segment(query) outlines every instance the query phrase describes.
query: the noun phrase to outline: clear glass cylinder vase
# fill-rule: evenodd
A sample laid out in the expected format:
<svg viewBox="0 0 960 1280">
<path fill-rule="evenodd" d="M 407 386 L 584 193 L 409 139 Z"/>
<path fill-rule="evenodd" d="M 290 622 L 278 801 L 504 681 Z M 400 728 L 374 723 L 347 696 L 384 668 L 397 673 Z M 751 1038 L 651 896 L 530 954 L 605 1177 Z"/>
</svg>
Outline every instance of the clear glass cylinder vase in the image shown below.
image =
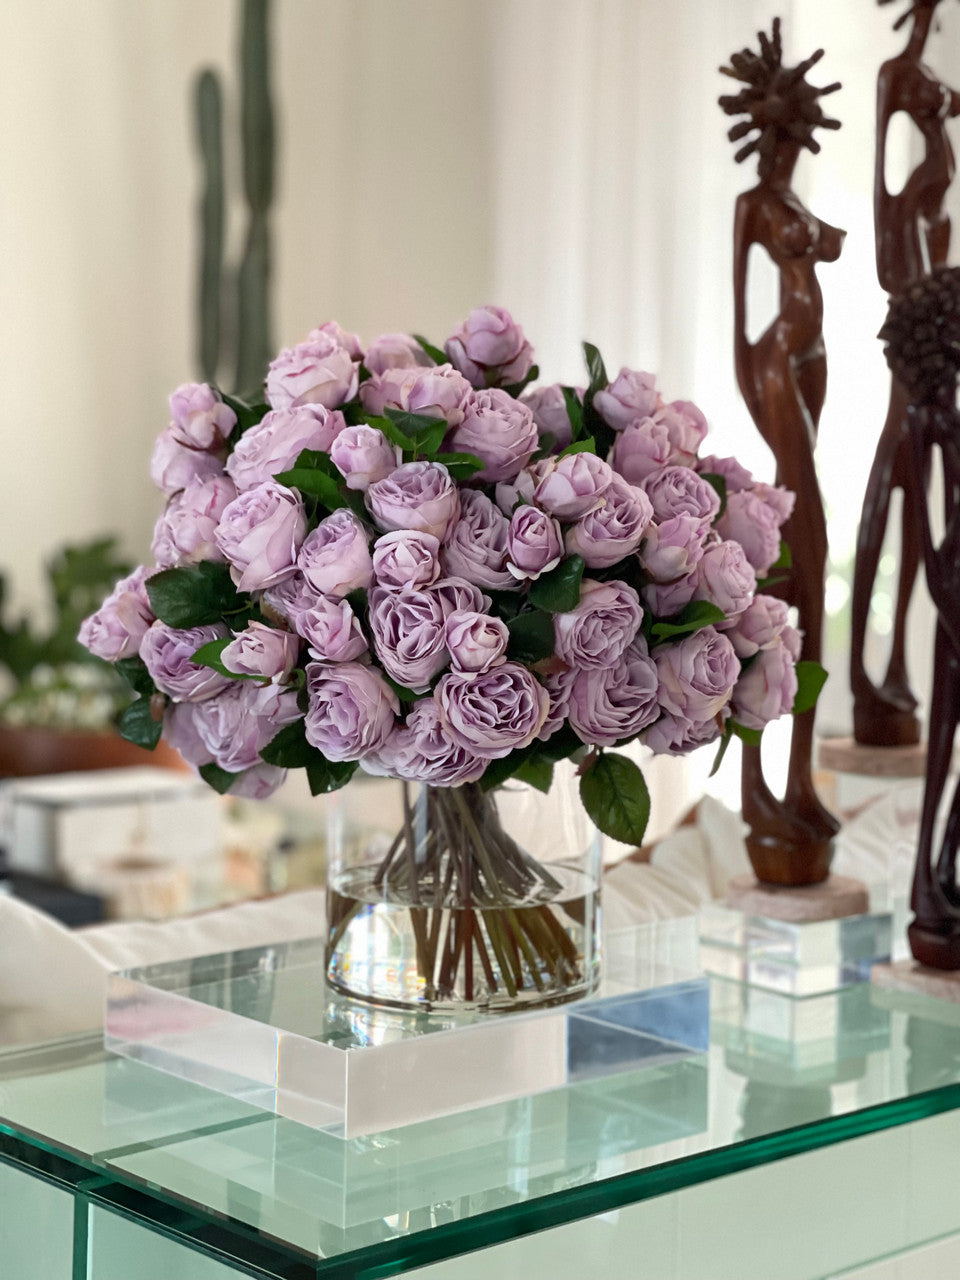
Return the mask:
<svg viewBox="0 0 960 1280">
<path fill-rule="evenodd" d="M 558 765 L 548 794 L 514 780 L 486 793 L 477 783 L 443 789 L 391 779 L 356 779 L 329 799 L 327 978 L 332 987 L 350 997 L 385 1006 L 425 1010 L 506 1011 L 573 1000 L 595 989 L 600 975 L 600 838 L 581 807 L 572 766 Z"/>
</svg>

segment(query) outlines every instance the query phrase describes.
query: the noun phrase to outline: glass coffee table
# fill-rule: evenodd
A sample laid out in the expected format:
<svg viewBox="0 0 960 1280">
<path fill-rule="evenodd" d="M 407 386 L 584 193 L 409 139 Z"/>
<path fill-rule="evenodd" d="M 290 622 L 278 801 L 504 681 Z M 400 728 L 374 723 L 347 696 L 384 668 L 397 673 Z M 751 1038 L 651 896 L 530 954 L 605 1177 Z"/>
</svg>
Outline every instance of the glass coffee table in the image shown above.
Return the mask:
<svg viewBox="0 0 960 1280">
<path fill-rule="evenodd" d="M 100 1035 L 0 1052 L 0 1277 L 9 1280 L 225 1280 L 230 1276 L 378 1278 L 418 1270 L 428 1280 L 586 1279 L 620 1273 L 652 1280 L 756 1280 L 956 1275 L 960 1253 L 960 1010 L 925 998 L 897 999 L 863 984 L 803 1001 L 716 978 L 712 983 L 709 1051 L 348 1141 L 104 1050 Z M 637 941 L 652 954 L 696 945 L 696 921 L 644 927 Z"/>
</svg>

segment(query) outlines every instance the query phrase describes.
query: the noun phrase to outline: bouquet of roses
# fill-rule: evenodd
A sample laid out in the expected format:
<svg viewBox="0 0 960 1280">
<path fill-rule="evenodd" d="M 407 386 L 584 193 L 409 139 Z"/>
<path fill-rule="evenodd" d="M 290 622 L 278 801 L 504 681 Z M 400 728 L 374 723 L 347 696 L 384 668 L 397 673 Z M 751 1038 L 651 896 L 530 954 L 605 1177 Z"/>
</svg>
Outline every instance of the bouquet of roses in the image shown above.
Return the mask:
<svg viewBox="0 0 960 1280">
<path fill-rule="evenodd" d="M 733 458 L 699 457 L 707 422 L 692 402 L 662 400 L 652 375 L 625 369 L 609 380 L 598 350 L 586 343 L 587 387 L 538 386 L 531 346 L 506 310 L 485 306 L 472 312 L 440 350 L 422 338 L 388 333 L 367 345 L 329 321 L 269 365 L 263 403 L 249 404 L 204 384 L 182 385 L 171 398 L 172 421 L 156 442 L 150 473 L 168 499 L 152 540 L 156 568 L 138 568 L 83 625 L 80 638 L 92 652 L 116 664 L 138 695 L 121 717 L 122 735 L 149 748 L 163 735 L 219 791 L 263 798 L 281 783 L 287 768 L 305 767 L 314 794 L 342 787 L 358 768 L 440 788 L 487 790 L 516 776 L 546 790 L 556 761 L 572 757 L 579 765 L 581 798 L 596 826 L 619 841 L 641 841 L 650 801 L 638 766 L 613 748 L 637 739 L 657 753 L 682 754 L 715 739 L 756 738 L 766 723 L 815 699 L 819 672 L 798 670 L 799 638 L 781 601 L 761 593 L 764 579 L 788 561 L 779 535 L 794 495 L 754 480 Z"/>
</svg>

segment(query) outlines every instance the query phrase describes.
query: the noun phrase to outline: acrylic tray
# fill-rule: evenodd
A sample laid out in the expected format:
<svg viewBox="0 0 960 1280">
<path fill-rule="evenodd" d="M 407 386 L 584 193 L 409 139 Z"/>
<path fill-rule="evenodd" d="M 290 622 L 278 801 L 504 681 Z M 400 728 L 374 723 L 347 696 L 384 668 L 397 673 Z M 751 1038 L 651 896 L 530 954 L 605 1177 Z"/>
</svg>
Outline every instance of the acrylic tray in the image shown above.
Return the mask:
<svg viewBox="0 0 960 1280">
<path fill-rule="evenodd" d="M 368 1006 L 333 992 L 324 981 L 324 941 L 313 939 L 134 969 L 110 976 L 104 1045 L 112 1051 L 339 1137 L 351 1138 L 677 1060 L 707 1051 L 709 1039 L 709 982 L 693 970 L 688 956 L 653 960 L 632 930 L 608 936 L 602 986 L 596 994 L 567 1005 L 510 1014 L 425 1015 Z"/>
</svg>

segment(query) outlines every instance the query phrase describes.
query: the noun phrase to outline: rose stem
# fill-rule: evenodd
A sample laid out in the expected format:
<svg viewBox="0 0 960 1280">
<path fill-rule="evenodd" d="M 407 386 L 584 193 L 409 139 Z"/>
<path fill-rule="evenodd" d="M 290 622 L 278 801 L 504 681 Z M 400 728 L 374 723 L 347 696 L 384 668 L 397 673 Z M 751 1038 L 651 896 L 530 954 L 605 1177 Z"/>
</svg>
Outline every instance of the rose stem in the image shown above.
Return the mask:
<svg viewBox="0 0 960 1280">
<path fill-rule="evenodd" d="M 474 932 L 477 945 L 477 950 L 490 992 L 494 993 L 498 990 L 498 986 L 484 941 L 479 919 L 474 918 Z"/>
<path fill-rule="evenodd" d="M 544 905 L 538 909 L 544 922 L 551 931 L 567 960 L 577 969 L 580 961 L 580 955 L 574 943 L 550 909 Z"/>
<path fill-rule="evenodd" d="M 564 959 L 551 933 L 545 927 L 533 909 L 518 910 L 517 914 L 520 925 L 550 970 L 553 977 L 558 977 L 561 962 L 566 967 Z"/>
<path fill-rule="evenodd" d="M 335 928 L 332 932 L 328 944 L 328 950 L 331 956 L 342 938 L 350 922 L 360 911 L 364 904 L 358 902 L 354 902 L 338 922 Z"/>
<path fill-rule="evenodd" d="M 415 844 L 409 795 L 409 784 L 404 780 L 402 787 L 404 818 L 404 830 L 406 837 L 405 845 L 411 880 L 410 892 L 415 903 L 419 904 L 420 900 L 415 854 Z"/>
<path fill-rule="evenodd" d="M 502 939 L 498 936 L 496 908 L 489 910 L 483 910 L 482 914 L 487 930 L 491 945 L 497 958 L 501 976 L 510 996 L 515 999 L 518 990 L 509 959 L 503 946 Z"/>
<path fill-rule="evenodd" d="M 402 828 L 393 841 L 387 854 L 382 861 L 378 869 L 374 878 L 374 885 L 379 887 L 382 883 L 396 855 L 399 850 L 405 834 Z"/>
<path fill-rule="evenodd" d="M 512 932 L 516 943 L 522 952 L 528 966 L 532 978 L 537 989 L 542 991 L 544 987 L 543 981 L 539 972 L 538 958 L 532 949 L 520 922 L 518 918 L 518 914 L 514 909 L 510 908 L 505 911 L 512 928 Z"/>
</svg>

